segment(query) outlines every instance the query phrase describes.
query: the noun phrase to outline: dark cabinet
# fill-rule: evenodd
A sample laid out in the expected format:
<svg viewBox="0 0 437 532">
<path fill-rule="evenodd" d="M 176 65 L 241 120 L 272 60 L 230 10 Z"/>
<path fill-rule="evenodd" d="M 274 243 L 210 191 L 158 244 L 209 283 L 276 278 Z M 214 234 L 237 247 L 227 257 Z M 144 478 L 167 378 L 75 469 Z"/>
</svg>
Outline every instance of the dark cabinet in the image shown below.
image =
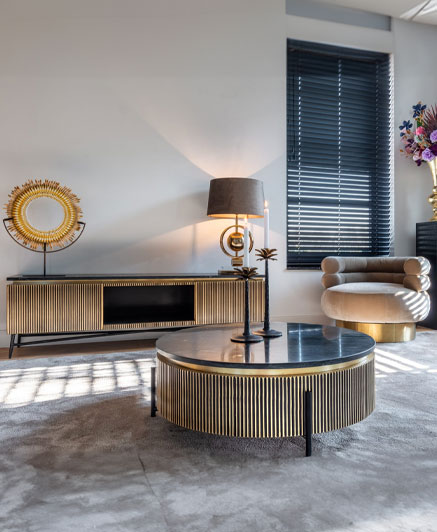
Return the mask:
<svg viewBox="0 0 437 532">
<path fill-rule="evenodd" d="M 429 261 L 431 265 L 430 278 L 431 282 L 431 286 L 428 291 L 431 299 L 431 310 L 428 316 L 424 321 L 420 322 L 420 325 L 437 330 L 437 222 L 424 222 L 416 224 L 416 255 L 426 257 Z"/>
</svg>

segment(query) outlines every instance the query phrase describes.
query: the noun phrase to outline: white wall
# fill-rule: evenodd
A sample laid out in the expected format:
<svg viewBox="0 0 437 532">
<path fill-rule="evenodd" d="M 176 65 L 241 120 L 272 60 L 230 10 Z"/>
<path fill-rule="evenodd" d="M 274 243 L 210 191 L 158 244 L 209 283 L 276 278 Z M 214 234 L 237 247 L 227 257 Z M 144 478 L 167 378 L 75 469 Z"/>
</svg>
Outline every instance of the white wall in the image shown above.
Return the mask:
<svg viewBox="0 0 437 532">
<path fill-rule="evenodd" d="M 394 107 L 395 127 L 395 254 L 401 256 L 415 253 L 415 239 L 416 223 L 428 221 L 432 215 L 432 209 L 427 199 L 432 190 L 432 178 L 428 165 L 424 164 L 419 168 L 409 159 L 399 153 L 399 132 L 398 125 L 411 116 L 409 112 L 412 106 L 420 100 L 429 105 L 437 104 L 437 71 L 435 67 L 437 63 L 437 27 L 395 20 L 393 24 L 394 44 L 396 52 L 394 56 L 395 82 L 395 103 Z"/>
<path fill-rule="evenodd" d="M 49 257 L 49 273 L 211 272 L 228 263 L 218 247 L 218 237 L 226 221 L 210 220 L 205 216 L 209 179 L 224 176 L 252 176 L 263 180 L 271 208 L 272 244 L 279 249 L 280 259 L 272 269 L 272 309 L 274 316 L 320 316 L 320 272 L 286 271 L 285 247 L 286 209 L 285 107 L 286 37 L 344 44 L 404 53 L 403 26 L 395 22 L 393 35 L 381 31 L 377 42 L 374 31 L 286 16 L 284 0 L 161 0 L 157 2 L 141 0 L 51 0 L 27 1 L 0 0 L 0 197 L 6 202 L 9 191 L 29 178 L 53 178 L 71 187 L 80 197 L 87 228 L 81 240 L 70 249 Z M 397 238 L 401 252 L 413 252 L 411 236 L 415 221 L 429 216 L 424 199 L 429 192 L 429 178 L 415 175 L 415 168 L 396 161 L 402 173 L 395 197 L 414 202 L 414 211 L 403 207 Z M 18 247 L 5 232 L 0 231 L 0 280 L 13 273 L 40 273 L 42 257 Z M 402 97 L 402 111 L 396 107 L 396 123 L 420 94 L 411 81 L 413 74 L 425 77 L 433 70 L 432 64 L 422 75 L 413 63 L 397 60 L 397 91 Z M 421 47 L 422 34 L 427 34 L 427 52 L 437 45 L 434 28 L 411 25 L 407 46 Z M 5 281 L 1 286 L 0 329 L 5 330 Z M 260 244 L 262 235 L 261 222 L 253 228 Z M 423 191 L 411 192 L 418 180 L 423 180 Z M 431 88 L 421 98 L 432 102 Z"/>
</svg>

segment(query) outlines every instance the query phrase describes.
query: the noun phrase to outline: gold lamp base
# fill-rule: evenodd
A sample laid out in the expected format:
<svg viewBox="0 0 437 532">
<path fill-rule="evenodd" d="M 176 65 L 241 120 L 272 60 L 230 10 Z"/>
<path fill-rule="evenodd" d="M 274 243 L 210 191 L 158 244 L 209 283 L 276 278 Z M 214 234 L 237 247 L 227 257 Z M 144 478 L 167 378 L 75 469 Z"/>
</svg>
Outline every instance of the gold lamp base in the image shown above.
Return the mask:
<svg viewBox="0 0 437 532">
<path fill-rule="evenodd" d="M 244 239 L 243 234 L 240 230 L 244 231 L 244 227 L 238 224 L 238 217 L 236 215 L 235 224 L 226 228 L 222 233 L 220 237 L 220 246 L 223 252 L 229 257 L 231 257 L 231 263 L 233 268 L 241 268 L 243 265 L 243 255 L 239 255 L 244 252 Z M 251 232 L 249 232 L 249 252 L 252 251 L 254 242 Z M 217 272 L 221 275 L 235 274 L 232 270 L 220 270 Z"/>
<path fill-rule="evenodd" d="M 336 320 L 336 324 L 338 327 L 342 327 L 354 330 L 369 335 L 378 343 L 393 343 L 410 341 L 415 339 L 416 333 L 416 323 L 374 323 L 352 322 L 340 320 Z"/>
</svg>

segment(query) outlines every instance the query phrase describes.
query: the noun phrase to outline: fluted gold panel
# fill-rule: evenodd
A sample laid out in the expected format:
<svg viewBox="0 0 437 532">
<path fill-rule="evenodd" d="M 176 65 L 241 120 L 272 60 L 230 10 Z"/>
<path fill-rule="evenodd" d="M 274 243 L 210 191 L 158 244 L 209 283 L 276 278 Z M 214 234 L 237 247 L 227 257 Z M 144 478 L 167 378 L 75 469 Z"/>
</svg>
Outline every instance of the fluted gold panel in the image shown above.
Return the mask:
<svg viewBox="0 0 437 532">
<path fill-rule="evenodd" d="M 274 376 L 244 376 L 215 373 L 213 367 L 210 372 L 190 370 L 174 364 L 163 356 L 158 354 L 158 409 L 163 417 L 176 424 L 189 429 L 220 435 L 240 437 L 288 437 L 304 435 L 304 391 L 311 390 L 313 394 L 313 433 L 319 433 L 339 429 L 361 421 L 373 411 L 375 406 L 374 357 L 372 353 L 363 364 L 359 359 L 355 366 L 330 371 L 314 368 L 314 374 Z"/>
<path fill-rule="evenodd" d="M 196 324 L 200 325 L 207 324 L 234 323 L 244 321 L 244 281 L 226 280 L 218 280 L 213 282 L 206 280 L 200 281 L 196 284 Z M 264 318 L 264 281 L 261 279 L 255 279 L 250 281 L 250 299 L 251 321 L 262 321 Z"/>
<path fill-rule="evenodd" d="M 243 321 L 244 305 L 244 283 L 233 279 L 211 279 L 191 278 L 186 279 L 102 280 L 35 281 L 15 282 L 7 286 L 7 330 L 9 334 L 39 334 L 56 332 L 109 331 L 179 327 L 239 322 Z M 159 285 L 192 285 L 195 289 L 194 321 L 155 322 L 123 324 L 103 324 L 103 290 L 105 286 L 156 286 Z M 264 282 L 261 278 L 251 281 L 251 317 L 253 321 L 262 321 L 264 309 Z"/>
<path fill-rule="evenodd" d="M 65 283 L 53 284 L 13 284 L 7 286 L 7 333 L 12 334 L 38 334 L 58 332 L 77 332 L 101 329 L 102 317 L 102 286 L 98 284 L 69 284 Z"/>
</svg>

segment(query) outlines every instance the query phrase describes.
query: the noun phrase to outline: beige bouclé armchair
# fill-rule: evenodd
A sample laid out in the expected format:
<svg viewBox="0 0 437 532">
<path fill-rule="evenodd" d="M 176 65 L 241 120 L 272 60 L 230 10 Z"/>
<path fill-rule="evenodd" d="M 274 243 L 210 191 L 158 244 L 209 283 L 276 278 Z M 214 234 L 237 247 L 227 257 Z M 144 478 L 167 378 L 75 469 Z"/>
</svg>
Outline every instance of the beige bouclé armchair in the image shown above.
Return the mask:
<svg viewBox="0 0 437 532">
<path fill-rule="evenodd" d="M 321 264 L 323 273 L 322 282 L 325 290 L 322 296 L 322 309 L 327 316 L 335 320 L 338 326 L 345 327 L 369 334 L 378 342 L 388 342 L 407 341 L 415 338 L 416 324 L 428 315 L 430 308 L 430 298 L 426 291 L 430 285 L 428 274 L 430 270 L 430 263 L 425 257 L 326 257 Z"/>
</svg>

